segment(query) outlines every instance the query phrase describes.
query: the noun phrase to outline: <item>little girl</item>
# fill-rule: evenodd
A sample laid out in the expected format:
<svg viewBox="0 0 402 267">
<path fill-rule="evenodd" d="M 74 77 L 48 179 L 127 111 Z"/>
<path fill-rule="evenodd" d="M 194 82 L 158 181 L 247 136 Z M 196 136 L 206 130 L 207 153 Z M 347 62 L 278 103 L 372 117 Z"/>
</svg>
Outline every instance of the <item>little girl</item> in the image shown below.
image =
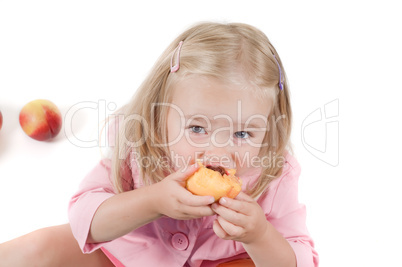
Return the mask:
<svg viewBox="0 0 402 267">
<path fill-rule="evenodd" d="M 118 112 L 111 127 L 115 142 L 112 156 L 104 159 L 89 173 L 70 202 L 69 211 L 70 224 L 41 230 L 35 235 L 39 247 L 44 249 L 48 266 L 77 263 L 89 266 L 107 266 L 111 262 L 116 266 L 318 266 L 318 258 L 305 224 L 305 207 L 298 203 L 298 179 L 300 172 L 299 163 L 288 153 L 291 128 L 291 109 L 285 73 L 278 54 L 265 35 L 254 27 L 243 24 L 202 23 L 190 28 L 173 41 L 156 63 L 152 70 L 131 101 Z M 195 196 L 185 189 L 185 180 L 198 169 L 197 160 L 201 160 L 204 165 L 236 169 L 236 175 L 243 180 L 242 192 L 234 199 L 224 197 L 214 204 L 213 196 Z M 23 241 L 33 240 L 34 232 Z M 82 254 L 72 236 L 78 241 Z"/>
</svg>

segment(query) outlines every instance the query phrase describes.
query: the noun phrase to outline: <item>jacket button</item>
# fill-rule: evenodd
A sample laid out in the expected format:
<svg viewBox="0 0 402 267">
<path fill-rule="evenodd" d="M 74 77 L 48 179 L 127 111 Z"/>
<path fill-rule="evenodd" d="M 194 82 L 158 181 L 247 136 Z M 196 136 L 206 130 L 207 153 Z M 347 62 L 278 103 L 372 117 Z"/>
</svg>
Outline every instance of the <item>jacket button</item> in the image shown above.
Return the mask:
<svg viewBox="0 0 402 267">
<path fill-rule="evenodd" d="M 189 242 L 187 237 L 185 234 L 178 232 L 180 233 L 176 233 L 172 236 L 171 243 L 174 248 L 178 250 L 186 250 L 189 244 Z"/>
</svg>

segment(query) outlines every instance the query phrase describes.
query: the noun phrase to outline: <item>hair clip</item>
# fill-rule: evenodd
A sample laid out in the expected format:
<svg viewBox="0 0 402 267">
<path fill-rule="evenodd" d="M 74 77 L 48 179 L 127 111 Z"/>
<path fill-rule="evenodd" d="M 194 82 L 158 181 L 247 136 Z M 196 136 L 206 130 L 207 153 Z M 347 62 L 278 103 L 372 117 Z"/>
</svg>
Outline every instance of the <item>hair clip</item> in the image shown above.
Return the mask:
<svg viewBox="0 0 402 267">
<path fill-rule="evenodd" d="M 171 57 L 170 68 L 171 73 L 177 72 L 179 70 L 180 66 L 180 54 L 183 42 L 184 41 L 180 41 L 177 48 L 174 51 Z M 175 54 L 177 54 L 176 59 L 176 63 L 173 67 L 173 59 Z"/>
<path fill-rule="evenodd" d="M 280 75 L 279 80 L 279 86 L 280 90 L 283 90 L 283 86 L 282 75 L 282 71 L 278 61 L 275 55 L 273 55 L 278 67 L 279 71 L 279 77 Z"/>
</svg>

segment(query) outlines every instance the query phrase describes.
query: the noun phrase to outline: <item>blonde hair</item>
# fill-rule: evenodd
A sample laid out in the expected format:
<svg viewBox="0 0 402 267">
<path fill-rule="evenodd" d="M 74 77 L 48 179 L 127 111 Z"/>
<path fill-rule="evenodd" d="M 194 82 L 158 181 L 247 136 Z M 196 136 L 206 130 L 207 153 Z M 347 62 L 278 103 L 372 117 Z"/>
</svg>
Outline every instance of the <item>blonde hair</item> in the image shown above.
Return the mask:
<svg viewBox="0 0 402 267">
<path fill-rule="evenodd" d="M 275 156 L 269 160 L 277 161 L 285 156 L 290 137 L 292 116 L 289 98 L 289 94 L 286 76 L 279 56 L 264 33 L 250 25 L 234 23 L 225 24 L 217 23 L 200 23 L 190 28 L 177 37 L 167 48 L 156 62 L 148 76 L 138 89 L 130 102 L 118 112 L 125 118 L 120 128 L 113 157 L 113 181 L 117 192 L 122 192 L 133 189 L 123 185 L 130 182 L 131 177 L 124 177 L 124 173 L 130 168 L 131 152 L 135 152 L 137 157 L 147 157 L 151 159 L 169 159 L 169 148 L 163 144 L 168 144 L 167 135 L 167 123 L 168 105 L 159 105 L 155 103 L 170 103 L 172 96 L 172 85 L 191 74 L 213 77 L 228 82 L 234 82 L 240 73 L 256 92 L 270 96 L 273 106 L 269 116 L 269 124 L 263 143 L 268 144 L 260 149 L 260 157 L 269 154 Z M 151 160 L 147 166 L 138 164 L 139 173 L 144 184 L 152 184 L 160 181 L 173 171 L 171 164 L 162 164 Z M 263 170 L 256 184 L 246 190 L 249 195 L 255 197 L 264 192 L 271 181 L 280 175 L 282 170 L 282 164 L 268 164 Z M 180 57 L 180 69 L 174 73 L 170 73 L 170 61 L 180 41 L 183 41 Z M 278 89 L 280 77 L 282 75 L 283 90 Z M 282 71 L 280 75 L 278 63 Z"/>
</svg>

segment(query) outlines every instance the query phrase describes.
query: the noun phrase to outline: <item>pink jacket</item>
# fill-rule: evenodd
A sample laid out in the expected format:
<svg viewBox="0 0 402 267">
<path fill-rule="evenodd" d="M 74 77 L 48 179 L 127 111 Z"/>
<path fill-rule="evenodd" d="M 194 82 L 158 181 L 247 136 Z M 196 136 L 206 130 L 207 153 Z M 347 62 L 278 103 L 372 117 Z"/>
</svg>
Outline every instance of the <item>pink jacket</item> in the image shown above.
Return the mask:
<svg viewBox="0 0 402 267">
<path fill-rule="evenodd" d="M 78 192 L 72 197 L 69 207 L 69 218 L 73 233 L 84 253 L 89 253 L 100 248 L 110 257 L 114 257 L 126 266 L 215 266 L 220 263 L 249 257 L 240 242 L 219 239 L 211 229 L 215 216 L 206 217 L 192 220 L 177 220 L 167 217 L 163 217 L 137 229 L 124 236 L 109 242 L 94 244 L 85 244 L 94 214 L 103 201 L 113 196 L 114 192 L 110 180 L 110 160 L 106 159 L 100 162 L 86 177 L 81 184 Z M 298 163 L 292 156 L 288 154 L 282 175 L 271 183 L 268 192 L 260 197 L 257 201 L 265 212 L 267 220 L 288 240 L 296 255 L 298 267 L 309 267 L 318 266 L 318 256 L 314 249 L 314 245 L 306 227 L 305 221 L 306 213 L 305 206 L 298 203 L 298 180 L 300 172 L 300 167 Z M 132 165 L 133 170 L 131 174 L 134 181 L 134 189 L 142 186 L 135 164 Z M 257 177 L 241 177 L 244 184 Z"/>
</svg>

